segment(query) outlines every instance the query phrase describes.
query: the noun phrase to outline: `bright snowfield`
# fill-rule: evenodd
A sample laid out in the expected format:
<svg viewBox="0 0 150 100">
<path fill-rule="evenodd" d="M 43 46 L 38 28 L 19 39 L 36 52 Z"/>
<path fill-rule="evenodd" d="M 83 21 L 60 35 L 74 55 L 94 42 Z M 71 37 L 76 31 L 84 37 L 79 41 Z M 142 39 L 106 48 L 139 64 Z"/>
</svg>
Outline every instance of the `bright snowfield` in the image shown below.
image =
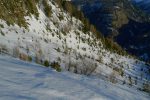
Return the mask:
<svg viewBox="0 0 150 100">
<path fill-rule="evenodd" d="M 131 87 L 121 86 L 123 85 L 114 84 L 98 79 L 81 75 L 74 74 L 67 72 L 57 72 L 49 68 L 46 68 L 37 64 L 24 62 L 7 56 L 2 56 L 1 54 L 0 59 L 0 100 L 149 100 L 150 96 L 147 94 L 137 90 Z"/>
</svg>

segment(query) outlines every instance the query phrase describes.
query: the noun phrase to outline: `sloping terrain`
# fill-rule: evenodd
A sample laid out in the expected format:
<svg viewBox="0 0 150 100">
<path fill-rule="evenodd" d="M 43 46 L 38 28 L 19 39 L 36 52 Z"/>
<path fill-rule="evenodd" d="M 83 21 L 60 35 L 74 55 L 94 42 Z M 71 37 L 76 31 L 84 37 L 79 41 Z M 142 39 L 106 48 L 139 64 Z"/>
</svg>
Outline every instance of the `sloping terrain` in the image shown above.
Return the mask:
<svg viewBox="0 0 150 100">
<path fill-rule="evenodd" d="M 90 78 L 86 76 L 78 75 L 72 73 L 66 72 L 57 72 L 49 68 L 46 68 L 42 66 L 36 65 L 38 64 L 24 62 L 14 58 L 6 56 L 0 56 L 0 86 L 0 99 L 3 100 L 149 100 L 149 95 L 140 91 L 133 89 L 135 88 L 123 86 L 118 84 L 114 84 L 95 78 Z"/>
<path fill-rule="evenodd" d="M 138 8 L 132 4 L 133 3 L 128 0 L 92 0 L 94 1 L 88 0 L 72 0 L 72 1 L 79 9 L 83 11 L 85 15 L 90 21 L 92 23 L 105 35 L 107 36 L 110 35 L 115 35 L 113 36 L 119 35 L 114 33 L 116 32 L 112 32 L 120 28 L 124 25 L 129 24 L 127 23 L 131 20 L 133 20 L 139 23 L 150 21 L 147 15 Z"/>
<path fill-rule="evenodd" d="M 133 0 L 134 3 L 143 10 L 147 13 L 150 13 L 150 0 Z"/>
<path fill-rule="evenodd" d="M 130 19 L 129 24 L 125 25 L 121 28 L 120 27 L 119 32 L 122 34 L 120 34 L 116 37 L 116 41 L 122 46 L 126 48 L 128 51 L 137 56 L 142 58 L 146 61 L 149 61 L 150 53 L 150 44 L 149 46 L 150 38 L 150 24 L 149 22 L 141 23 L 136 22 L 136 21 L 131 20 Z"/>
<path fill-rule="evenodd" d="M 54 1 L 52 0 L 44 2 L 40 0 L 36 2 L 30 2 L 33 6 L 28 6 L 34 9 L 30 11 L 30 9 L 25 7 L 29 4 L 27 4 L 21 0 L 21 4 L 26 6 L 20 6 L 24 13 L 23 17 L 6 16 L 11 19 L 16 18 L 15 20 L 11 21 L 4 18 L 3 17 L 10 14 L 8 10 L 16 12 L 15 4 L 20 5 L 13 0 L 13 2 L 9 1 L 13 8 L 5 9 L 7 3 L 1 3 L 1 7 L 5 12 L 2 16 L 0 20 L 0 53 L 6 53 L 14 57 L 19 58 L 26 61 L 35 62 L 39 64 L 44 65 L 47 67 L 51 67 L 59 71 L 68 71 L 79 74 L 83 74 L 88 76 L 92 75 L 101 78 L 103 76 L 107 77 L 107 81 L 111 81 L 113 83 L 117 83 L 124 84 L 135 87 L 136 89 L 148 92 L 150 91 L 150 83 L 149 85 L 150 77 L 150 65 L 146 63 L 134 58 L 127 54 L 121 49 L 116 48 L 113 43 L 108 43 L 112 41 L 106 41 L 102 36 L 98 35 L 96 30 L 93 25 L 85 24 L 86 21 L 82 15 L 80 17 L 84 19 L 84 22 L 78 18 L 74 17 L 76 12 L 74 12 L 73 7 L 64 1 L 58 0 Z"/>
<path fill-rule="evenodd" d="M 150 17 L 149 12 L 145 12 L 141 9 L 148 6 L 149 6 L 149 0 L 143 0 L 140 2 L 138 1 L 139 4 L 132 3 L 130 0 L 84 0 L 72 0 L 77 7 L 81 9 L 92 24 L 96 25 L 97 29 L 99 29 L 106 37 L 110 37 L 111 38 L 124 48 L 125 50 L 134 55 L 145 60 L 145 61 L 149 61 L 150 59 L 150 48 L 149 43 L 150 37 L 149 39 L 150 31 Z"/>
</svg>

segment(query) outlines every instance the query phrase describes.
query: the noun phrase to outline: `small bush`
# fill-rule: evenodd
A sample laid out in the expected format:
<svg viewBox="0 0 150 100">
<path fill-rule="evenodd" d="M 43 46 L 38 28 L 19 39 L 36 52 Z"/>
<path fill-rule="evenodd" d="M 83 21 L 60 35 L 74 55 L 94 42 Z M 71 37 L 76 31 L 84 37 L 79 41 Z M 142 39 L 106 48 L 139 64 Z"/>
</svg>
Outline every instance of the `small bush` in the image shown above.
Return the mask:
<svg viewBox="0 0 150 100">
<path fill-rule="evenodd" d="M 44 62 L 44 66 L 49 67 L 49 63 L 48 60 L 45 60 Z"/>
<path fill-rule="evenodd" d="M 6 45 L 0 44 L 0 53 L 7 52 L 8 54 L 8 47 L 7 49 Z"/>
<path fill-rule="evenodd" d="M 28 61 L 28 56 L 26 54 L 22 53 L 21 52 L 19 57 L 21 60 Z"/>
<path fill-rule="evenodd" d="M 58 17 L 60 21 L 64 19 L 64 16 L 61 15 L 59 16 Z"/>
<path fill-rule="evenodd" d="M 124 74 L 124 72 L 122 68 L 114 67 L 113 70 L 119 73 L 119 75 L 123 76 Z"/>
<path fill-rule="evenodd" d="M 51 6 L 49 5 L 47 0 L 43 0 L 44 11 L 47 17 L 50 17 L 52 12 L 51 11 Z"/>
<path fill-rule="evenodd" d="M 143 89 L 142 90 L 146 92 L 150 93 L 150 84 L 146 83 L 143 84 Z"/>
<path fill-rule="evenodd" d="M 0 27 L 3 28 L 4 28 L 4 25 L 0 24 Z"/>
<path fill-rule="evenodd" d="M 32 57 L 30 56 L 28 56 L 28 61 L 32 62 L 30 61 L 32 61 Z"/>
<path fill-rule="evenodd" d="M 5 36 L 4 32 L 2 31 L 1 30 L 1 35 L 4 36 Z"/>
<path fill-rule="evenodd" d="M 114 72 L 112 72 L 109 77 L 110 82 L 111 82 L 115 84 L 117 83 L 117 81 L 116 76 Z"/>
<path fill-rule="evenodd" d="M 54 50 L 58 51 L 56 52 L 61 52 L 60 48 L 58 48 Z"/>
<path fill-rule="evenodd" d="M 59 63 L 54 61 L 55 62 L 51 63 L 51 67 L 55 69 L 57 70 L 55 71 L 61 72 L 61 68 Z"/>
<path fill-rule="evenodd" d="M 129 81 L 129 85 L 132 86 L 132 81 L 131 76 L 128 77 Z"/>
<path fill-rule="evenodd" d="M 20 52 L 18 47 L 14 47 L 13 50 L 13 56 L 15 57 L 19 57 L 20 56 Z"/>
</svg>

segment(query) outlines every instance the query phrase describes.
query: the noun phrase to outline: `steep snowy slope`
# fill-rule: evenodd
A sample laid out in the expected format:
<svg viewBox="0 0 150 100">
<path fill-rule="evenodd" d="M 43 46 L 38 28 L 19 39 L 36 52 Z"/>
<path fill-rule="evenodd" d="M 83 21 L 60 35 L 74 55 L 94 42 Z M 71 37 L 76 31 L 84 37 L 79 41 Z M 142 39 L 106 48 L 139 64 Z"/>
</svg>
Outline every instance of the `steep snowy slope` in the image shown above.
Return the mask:
<svg viewBox="0 0 150 100">
<path fill-rule="evenodd" d="M 102 37 L 97 39 L 95 27 L 91 25 L 90 28 L 94 32 L 84 30 L 85 24 L 80 20 L 74 17 L 69 13 L 60 7 L 56 2 L 52 0 L 48 1 L 48 5 L 52 8 L 48 10 L 51 12 L 50 17 L 46 16 L 44 8 L 44 4 L 40 0 L 36 5 L 39 15 L 35 18 L 35 13 L 27 15 L 25 13 L 25 23 L 27 23 L 27 27 L 21 27 L 17 23 L 19 19 L 15 20 L 14 24 L 8 24 L 9 21 L 2 17 L 10 13 L 3 14 L 0 20 L 0 50 L 3 54 L 3 52 L 7 52 L 8 54 L 23 60 L 27 60 L 31 61 L 48 66 L 50 65 L 57 70 L 60 71 L 58 68 L 79 74 L 90 75 L 94 75 L 102 79 L 105 75 L 106 80 L 111 82 L 129 85 L 141 90 L 148 91 L 149 93 L 150 88 L 149 84 L 150 78 L 150 65 L 136 59 L 127 55 L 121 56 L 118 52 L 114 52 L 115 47 L 111 46 L 114 45 L 110 43 L 106 46 Z M 2 10 L 4 5 L 1 3 Z M 69 5 L 65 8 L 70 7 Z"/>
<path fill-rule="evenodd" d="M 10 57 L 4 56 L 0 56 L 0 86 L 0 100 L 149 100 L 150 96 L 147 94 L 134 89 L 134 88 L 130 87 L 122 86 L 118 84 L 113 84 L 93 77 L 90 78 L 88 77 L 67 72 L 63 72 L 59 73 L 51 69 L 31 63 L 24 62 L 17 59 L 14 59 Z"/>
</svg>

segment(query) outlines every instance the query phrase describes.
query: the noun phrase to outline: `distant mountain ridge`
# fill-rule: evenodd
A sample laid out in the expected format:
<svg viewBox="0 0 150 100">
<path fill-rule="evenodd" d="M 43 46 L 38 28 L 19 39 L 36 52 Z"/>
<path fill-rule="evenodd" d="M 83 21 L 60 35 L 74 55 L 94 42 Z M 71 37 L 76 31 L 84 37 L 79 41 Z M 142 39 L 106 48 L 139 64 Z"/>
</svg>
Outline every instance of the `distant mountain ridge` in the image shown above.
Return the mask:
<svg viewBox="0 0 150 100">
<path fill-rule="evenodd" d="M 143 10 L 145 11 L 145 12 L 150 14 L 150 0 L 133 0 L 133 4 L 134 3 Z"/>
</svg>

